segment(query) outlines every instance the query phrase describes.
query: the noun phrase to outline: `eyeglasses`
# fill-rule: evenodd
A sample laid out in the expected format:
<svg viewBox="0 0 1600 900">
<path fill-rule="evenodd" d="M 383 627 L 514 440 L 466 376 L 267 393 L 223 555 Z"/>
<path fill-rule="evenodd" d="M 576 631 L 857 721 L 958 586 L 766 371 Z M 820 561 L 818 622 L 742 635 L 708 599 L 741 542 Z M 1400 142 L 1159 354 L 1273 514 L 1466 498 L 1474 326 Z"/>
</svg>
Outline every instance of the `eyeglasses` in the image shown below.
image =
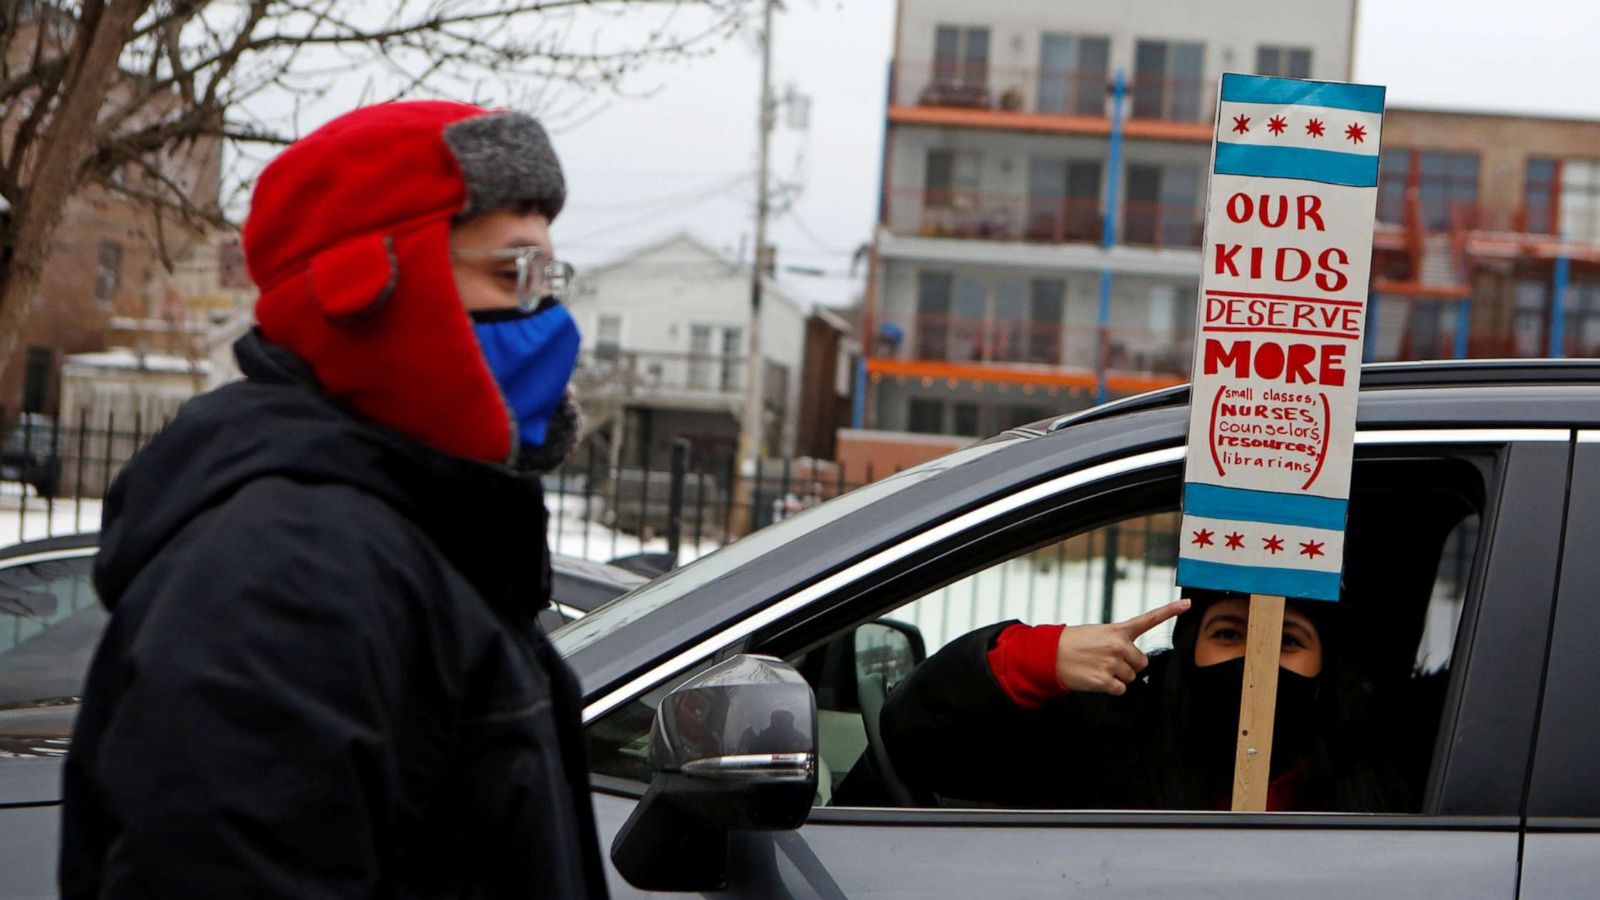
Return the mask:
<svg viewBox="0 0 1600 900">
<path fill-rule="evenodd" d="M 551 259 L 540 246 L 524 246 L 473 252 L 452 251 L 451 257 L 458 260 L 495 262 L 514 261 L 516 266 L 516 283 L 515 296 L 517 308 L 524 312 L 533 311 L 544 297 L 549 296 L 559 301 L 563 299 L 575 274 L 575 267 L 563 261 Z"/>
</svg>

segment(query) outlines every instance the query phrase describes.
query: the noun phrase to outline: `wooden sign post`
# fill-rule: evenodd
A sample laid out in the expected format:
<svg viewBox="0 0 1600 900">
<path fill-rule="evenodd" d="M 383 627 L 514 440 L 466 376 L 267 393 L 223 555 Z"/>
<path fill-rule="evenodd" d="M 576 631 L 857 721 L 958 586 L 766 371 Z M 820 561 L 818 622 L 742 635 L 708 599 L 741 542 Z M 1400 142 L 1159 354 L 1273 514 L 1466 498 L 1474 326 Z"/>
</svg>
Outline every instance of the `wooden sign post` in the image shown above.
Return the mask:
<svg viewBox="0 0 1600 900">
<path fill-rule="evenodd" d="M 1339 600 L 1359 379 L 1365 329 L 1384 87 L 1226 74 L 1220 84 L 1202 257 L 1177 581 L 1182 586 L 1251 594 L 1233 796 L 1234 810 L 1265 810 L 1270 780 L 1273 724 L 1285 599 Z"/>
<path fill-rule="evenodd" d="M 1270 769 L 1285 597 L 1255 595 L 1251 597 L 1246 646 L 1245 665 L 1235 763 L 1235 774 L 1232 793 L 1232 809 L 1236 811 L 1265 811 L 1270 779 Z"/>
</svg>

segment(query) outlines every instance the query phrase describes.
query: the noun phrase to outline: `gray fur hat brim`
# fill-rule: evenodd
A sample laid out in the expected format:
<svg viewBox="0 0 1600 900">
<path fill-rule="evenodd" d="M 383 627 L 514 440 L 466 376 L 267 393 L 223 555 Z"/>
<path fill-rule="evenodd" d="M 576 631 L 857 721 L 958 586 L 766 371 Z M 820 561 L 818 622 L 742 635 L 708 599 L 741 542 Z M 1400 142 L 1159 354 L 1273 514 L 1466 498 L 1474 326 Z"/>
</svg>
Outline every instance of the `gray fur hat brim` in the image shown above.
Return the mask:
<svg viewBox="0 0 1600 900">
<path fill-rule="evenodd" d="M 553 222 L 564 205 L 566 194 L 564 178 L 560 163 L 544 129 L 535 118 L 516 111 L 497 111 L 457 122 L 445 128 L 442 136 L 455 157 L 467 186 L 467 200 L 457 220 L 504 208 L 532 207 Z"/>
</svg>

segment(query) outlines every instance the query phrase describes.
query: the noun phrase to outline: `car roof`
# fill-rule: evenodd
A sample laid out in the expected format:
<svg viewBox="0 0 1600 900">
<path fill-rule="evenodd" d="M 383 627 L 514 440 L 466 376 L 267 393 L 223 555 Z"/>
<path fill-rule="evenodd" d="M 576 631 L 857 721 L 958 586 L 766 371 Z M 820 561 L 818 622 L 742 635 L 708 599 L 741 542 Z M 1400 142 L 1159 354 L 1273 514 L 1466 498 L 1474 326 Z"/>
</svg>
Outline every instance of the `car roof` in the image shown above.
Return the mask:
<svg viewBox="0 0 1600 900">
<path fill-rule="evenodd" d="M 552 570 L 556 576 L 568 581 L 562 602 L 586 612 L 623 592 L 645 583 L 648 579 L 625 569 L 572 556 L 552 553 L 551 559 Z M 41 554 L 72 550 L 94 550 L 98 544 L 99 532 L 84 532 L 24 542 L 0 549 L 0 567 L 7 562 Z"/>
<path fill-rule="evenodd" d="M 568 658 L 588 692 L 605 690 L 630 674 L 637 659 L 661 657 L 801 587 L 841 570 L 903 535 L 947 520 L 996 496 L 1016 492 L 1066 471 L 1150 451 L 1181 446 L 1190 421 L 1187 384 L 1012 430 L 990 439 L 998 451 L 974 457 L 832 521 L 825 530 L 799 535 L 754 563 L 741 566 L 621 628 L 605 640 L 576 650 Z M 1365 366 L 1357 419 L 1360 430 L 1411 432 L 1445 429 L 1498 430 L 1512 440 L 1522 429 L 1600 429 L 1600 360 L 1519 360 Z"/>
</svg>

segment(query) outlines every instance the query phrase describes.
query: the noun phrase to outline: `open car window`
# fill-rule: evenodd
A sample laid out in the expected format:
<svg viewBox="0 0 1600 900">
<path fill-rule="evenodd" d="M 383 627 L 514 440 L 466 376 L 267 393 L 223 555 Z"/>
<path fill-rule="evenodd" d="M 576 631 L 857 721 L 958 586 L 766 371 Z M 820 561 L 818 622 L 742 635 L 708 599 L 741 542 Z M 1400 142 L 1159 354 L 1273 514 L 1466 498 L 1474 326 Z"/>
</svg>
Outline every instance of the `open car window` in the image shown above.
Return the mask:
<svg viewBox="0 0 1600 900">
<path fill-rule="evenodd" d="M 971 797 L 898 782 L 884 745 L 881 716 L 888 698 L 905 690 L 909 678 L 964 635 L 1005 621 L 1073 625 L 1122 620 L 1177 598 L 1174 573 L 1179 543 L 1179 480 L 1175 468 L 1164 484 L 1140 485 L 1133 505 L 1099 494 L 995 535 L 968 535 L 974 544 L 914 577 L 900 576 L 851 600 L 852 615 L 817 616 L 811 625 L 768 631 L 746 649 L 783 656 L 812 684 L 819 708 L 819 746 L 824 776 L 818 799 L 822 805 L 872 807 L 1127 808 L 1123 805 L 1008 800 L 1004 793 Z M 1344 661 L 1372 701 L 1368 712 L 1405 727 L 1400 738 L 1387 742 L 1383 781 L 1394 789 L 1364 811 L 1421 812 L 1428 794 L 1441 713 L 1451 681 L 1458 626 L 1470 601 L 1489 484 L 1494 478 L 1493 453 L 1457 457 L 1421 457 L 1387 448 L 1358 462 L 1353 487 L 1340 629 L 1353 635 Z M 589 730 L 594 772 L 642 783 L 650 779 L 643 761 L 654 706 L 678 679 L 596 720 Z M 965 765 L 974 772 L 1015 770 L 1029 759 L 996 744 L 994 754 L 965 760 L 932 742 L 902 753 L 924 753 L 942 767 Z M 1155 656 L 1171 646 L 1171 623 L 1142 636 L 1140 647 Z M 1062 754 L 1046 753 L 1037 766 L 1061 768 Z"/>
<path fill-rule="evenodd" d="M 896 605 L 791 658 L 818 690 L 821 753 L 830 778 L 829 803 L 848 806 L 1204 809 L 1213 791 L 1197 785 L 1187 794 L 1150 781 L 1164 752 L 1190 757 L 1196 737 L 1159 717 L 1181 717 L 1183 692 L 1171 685 L 1173 620 L 1143 635 L 1137 643 L 1153 660 L 1140 702 L 1161 712 L 1123 716 L 1117 706 L 1136 702 L 1102 695 L 1069 696 L 1036 710 L 1022 711 L 997 685 L 974 689 L 973 680 L 993 677 L 982 654 L 993 647 L 1002 623 L 1082 625 L 1125 620 L 1179 597 L 1173 576 L 1180 541 L 1176 478 L 1152 508 L 1074 533 L 1060 534 Z M 1458 459 L 1388 459 L 1359 463 L 1353 484 L 1343 600 L 1310 606 L 1325 630 L 1326 676 L 1317 684 L 1317 709 L 1328 716 L 1319 745 L 1305 752 L 1304 775 L 1339 770 L 1339 785 L 1303 785 L 1287 794 L 1298 811 L 1421 812 L 1449 678 L 1458 627 L 1468 596 L 1485 498 L 1483 471 Z M 861 628 L 880 631 L 886 621 L 906 636 L 903 667 L 932 668 L 921 678 L 874 679 L 852 654 Z M 919 724 L 897 739 L 878 718 L 891 694 L 894 715 Z M 1133 760 L 1115 776 L 1128 790 L 1096 783 L 1120 758 Z M 1366 758 L 1373 742 L 1352 741 L 1354 734 L 1386 735 L 1380 759 Z M 1358 785 L 1343 784 L 1344 771 L 1369 769 Z M 990 629 L 982 648 L 970 645 L 983 629 Z M 1094 748 L 1096 742 L 1118 742 L 1133 746 Z M 1216 753 L 1231 759 L 1231 742 Z"/>
</svg>

